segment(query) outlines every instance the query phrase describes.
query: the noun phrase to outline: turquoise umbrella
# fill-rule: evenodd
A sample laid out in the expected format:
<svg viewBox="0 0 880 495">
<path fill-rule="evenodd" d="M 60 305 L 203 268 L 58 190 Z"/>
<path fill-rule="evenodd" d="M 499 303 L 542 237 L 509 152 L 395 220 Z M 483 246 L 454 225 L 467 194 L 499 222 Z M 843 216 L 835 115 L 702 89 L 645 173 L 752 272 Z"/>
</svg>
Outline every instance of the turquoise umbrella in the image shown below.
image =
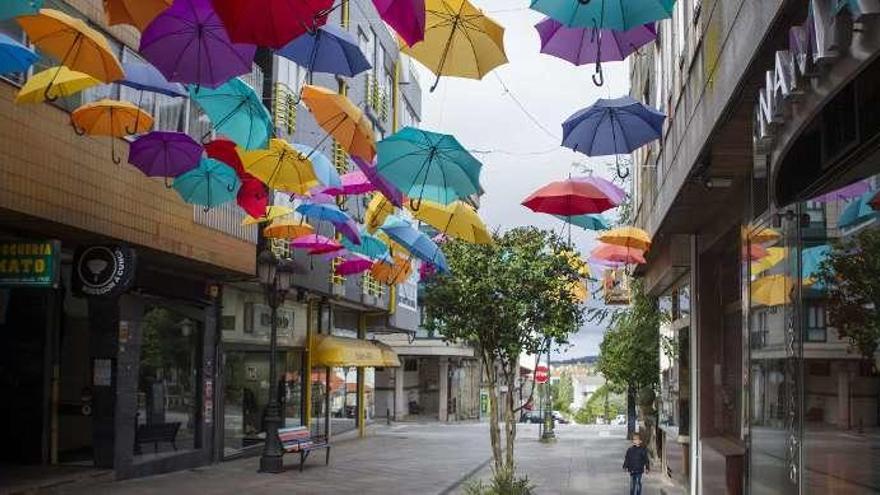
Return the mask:
<svg viewBox="0 0 880 495">
<path fill-rule="evenodd" d="M 447 262 L 443 253 L 439 246 L 435 243 L 424 233 L 413 227 L 411 223 L 395 215 L 390 215 L 385 222 L 380 228 L 390 239 L 399 244 L 417 258 L 425 262 L 433 264 L 440 272 L 449 273 L 449 268 Z"/>
<path fill-rule="evenodd" d="M 269 138 L 273 133 L 272 120 L 270 114 L 253 88 L 239 78 L 235 78 L 214 89 L 201 86 L 189 86 L 189 92 L 191 99 L 197 103 L 211 121 L 217 133 L 228 137 L 241 147 L 249 150 L 265 148 Z"/>
<path fill-rule="evenodd" d="M 6 74 L 16 72 L 25 72 L 40 57 L 34 51 L 15 40 L 3 34 L 0 34 L 0 74 Z"/>
<path fill-rule="evenodd" d="M 360 233 L 361 245 L 356 245 L 344 237 L 339 241 L 351 252 L 363 255 L 372 259 L 383 259 L 388 255 L 389 249 L 385 243 L 377 237 L 369 234 L 366 230 L 360 228 Z"/>
<path fill-rule="evenodd" d="M 827 258 L 832 248 L 827 244 L 802 249 L 801 258 L 802 278 L 805 285 L 809 285 L 815 289 L 822 289 L 825 285 L 816 280 L 819 273 L 820 264 Z"/>
<path fill-rule="evenodd" d="M 173 187 L 185 202 L 205 207 L 206 210 L 212 207 L 235 200 L 241 183 L 234 169 L 217 160 L 209 158 L 202 158 L 198 166 L 192 170 L 176 177 L 173 182 Z"/>
<path fill-rule="evenodd" d="M 862 223 L 878 216 L 878 212 L 873 209 L 869 202 L 877 192 L 869 191 L 854 199 L 849 203 L 838 218 L 838 227 L 850 227 Z"/>
<path fill-rule="evenodd" d="M 410 127 L 406 127 L 377 144 L 378 160 L 376 167 L 377 172 L 410 198 L 412 206 L 417 209 L 423 198 L 444 204 L 448 204 L 457 199 L 463 199 L 484 193 L 479 181 L 482 164 L 463 148 L 453 136 L 430 132 Z"/>
<path fill-rule="evenodd" d="M 44 4 L 43 0 L 0 0 L 0 21 L 26 15 L 32 15 L 38 13 Z"/>
<path fill-rule="evenodd" d="M 610 228 L 610 225 L 607 220 L 602 215 L 594 214 L 585 214 L 581 215 L 568 216 L 560 215 L 553 215 L 556 217 L 574 225 L 582 228 L 586 230 L 606 230 Z"/>
<path fill-rule="evenodd" d="M 671 17 L 675 0 L 532 0 L 531 5 L 532 9 L 543 13 L 569 27 L 599 28 L 623 31 L 652 22 Z"/>
<path fill-rule="evenodd" d="M 309 157 L 314 172 L 319 182 L 326 187 L 341 187 L 342 183 L 335 166 L 326 155 L 309 146 L 302 144 L 292 144 L 293 148 Z"/>
</svg>

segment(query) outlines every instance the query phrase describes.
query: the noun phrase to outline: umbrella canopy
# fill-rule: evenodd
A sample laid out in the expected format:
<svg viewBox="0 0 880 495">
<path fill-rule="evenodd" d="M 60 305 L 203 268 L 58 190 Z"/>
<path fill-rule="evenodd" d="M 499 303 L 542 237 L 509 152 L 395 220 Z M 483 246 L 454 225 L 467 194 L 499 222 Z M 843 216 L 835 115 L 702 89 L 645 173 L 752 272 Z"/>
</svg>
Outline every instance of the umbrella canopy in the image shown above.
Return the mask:
<svg viewBox="0 0 880 495">
<path fill-rule="evenodd" d="M 573 216 L 600 213 L 616 206 L 616 205 L 606 194 L 593 184 L 583 181 L 569 179 L 562 181 L 555 181 L 542 187 L 533 193 L 522 202 L 523 205 L 536 212 L 567 216 Z"/>
<path fill-rule="evenodd" d="M 271 221 L 291 214 L 294 210 L 287 206 L 273 205 L 266 208 L 256 217 L 249 216 L 242 220 L 242 225 L 251 225 Z"/>
<path fill-rule="evenodd" d="M 372 0 L 380 16 L 403 40 L 407 45 L 412 46 L 423 40 L 425 35 L 426 13 L 425 0 Z"/>
<path fill-rule="evenodd" d="M 216 88 L 238 75 L 250 73 L 256 48 L 252 45 L 234 43 L 229 39 L 226 29 L 212 6 L 211 0 L 174 0 L 173 4 L 157 16 L 143 32 L 140 42 L 140 52 L 170 81 Z"/>
<path fill-rule="evenodd" d="M 621 61 L 644 45 L 655 40 L 657 36 L 654 23 L 639 25 L 625 31 L 617 31 L 609 29 L 600 29 L 577 27 L 567 27 L 557 20 L 550 18 L 546 18 L 535 26 L 541 39 L 541 53 L 549 54 L 578 66 L 590 63 L 610 61 Z"/>
<path fill-rule="evenodd" d="M 187 93 L 185 89 L 180 83 L 170 83 L 160 71 L 150 64 L 137 62 L 127 62 L 122 64 L 126 76 L 117 83 L 141 91 L 147 91 L 161 94 L 172 97 L 186 97 Z"/>
<path fill-rule="evenodd" d="M 390 259 L 385 259 L 376 261 L 370 271 L 373 278 L 382 283 L 389 285 L 401 284 L 407 280 L 412 270 L 412 263 L 408 257 L 401 255 L 395 255 Z"/>
<path fill-rule="evenodd" d="M 301 153 L 284 140 L 274 138 L 270 140 L 268 150 L 255 150 L 242 153 L 241 158 L 246 172 L 256 177 L 269 187 L 278 190 L 293 193 L 303 194 L 318 182 L 312 167 L 311 162 Z"/>
<path fill-rule="evenodd" d="M 742 255 L 744 259 L 751 261 L 759 260 L 769 255 L 768 249 L 761 245 L 762 244 L 753 243 L 743 247 L 742 251 Z"/>
<path fill-rule="evenodd" d="M 623 189 L 612 182 L 599 176 L 587 175 L 589 176 L 577 177 L 574 180 L 585 182 L 594 186 L 601 191 L 616 205 L 620 205 L 626 200 L 627 194 Z"/>
<path fill-rule="evenodd" d="M 400 245 L 418 259 L 434 264 L 442 272 L 448 272 L 449 270 L 445 257 L 441 249 L 425 234 L 413 227 L 411 223 L 397 216 L 392 215 L 388 217 L 380 229 L 392 240 Z"/>
<path fill-rule="evenodd" d="M 848 199 L 859 196 L 871 190 L 870 182 L 867 180 L 861 180 L 844 187 L 813 198 L 813 201 L 822 202 L 826 203 L 835 201 Z"/>
<path fill-rule="evenodd" d="M 750 289 L 751 305 L 777 306 L 789 303 L 791 300 L 791 292 L 793 287 L 792 278 L 779 274 L 761 277 L 751 282 Z"/>
<path fill-rule="evenodd" d="M 378 173 L 375 163 L 370 163 L 356 156 L 351 158 L 359 170 L 367 177 L 377 190 L 395 206 L 402 207 L 404 197 L 401 191 Z"/>
<path fill-rule="evenodd" d="M 346 96 L 322 87 L 310 85 L 304 85 L 302 92 L 302 99 L 306 104 L 313 115 L 318 125 L 331 135 L 350 155 L 358 156 L 368 161 L 372 161 L 376 153 L 376 146 L 373 128 L 363 111 L 353 104 Z"/>
<path fill-rule="evenodd" d="M 302 203 L 296 209 L 297 212 L 312 220 L 323 221 L 329 222 L 335 225 L 346 224 L 351 221 L 351 217 L 333 204 L 322 204 Z"/>
<path fill-rule="evenodd" d="M 369 258 L 356 254 L 352 254 L 341 261 L 335 268 L 335 273 L 338 275 L 345 276 L 363 273 L 372 268 L 374 262 Z"/>
<path fill-rule="evenodd" d="M 388 245 L 376 236 L 371 235 L 364 230 L 359 231 L 360 239 L 360 244 L 355 244 L 344 238 L 341 241 L 345 248 L 352 252 L 374 259 L 379 259 L 385 257 L 389 251 Z"/>
<path fill-rule="evenodd" d="M 647 232 L 639 228 L 631 226 L 622 226 L 602 233 L 598 236 L 598 240 L 605 243 L 638 249 L 642 251 L 646 251 L 650 248 L 651 240 Z"/>
<path fill-rule="evenodd" d="M 753 232 L 745 232 L 750 242 L 763 244 L 776 242 L 783 236 L 777 231 L 769 227 L 761 227 Z"/>
<path fill-rule="evenodd" d="M 37 14 L 18 17 L 16 19 L 26 33 L 30 42 L 42 51 L 59 60 L 61 65 L 75 71 L 86 73 L 105 83 L 116 81 L 124 76 L 123 69 L 106 39 L 100 32 L 88 26 L 85 22 L 53 9 L 41 9 Z"/>
<path fill-rule="evenodd" d="M 294 239 L 307 236 L 315 233 L 314 229 L 310 224 L 289 220 L 275 220 L 263 229 L 263 233 L 264 237 L 272 239 Z"/>
<path fill-rule="evenodd" d="M 482 220 L 473 207 L 461 201 L 456 201 L 447 205 L 427 201 L 423 201 L 419 209 L 413 212 L 413 216 L 451 237 L 478 244 L 492 244 L 492 237 Z"/>
<path fill-rule="evenodd" d="M 629 264 L 646 264 L 643 252 L 637 248 L 601 243 L 590 252 L 592 259 L 603 261 L 608 261 L 616 263 Z"/>
<path fill-rule="evenodd" d="M 824 284 L 818 283 L 817 278 L 819 274 L 821 265 L 828 257 L 831 252 L 831 246 L 827 244 L 805 248 L 801 252 L 801 258 L 802 278 L 804 285 L 809 285 L 816 289 L 822 289 Z"/>
<path fill-rule="evenodd" d="M 503 46 L 504 28 L 499 24 L 485 15 L 467 0 L 425 0 L 426 18 L 424 40 L 411 46 L 403 46 L 401 50 L 423 64 L 438 77 L 430 91 L 435 89 L 441 76 L 448 76 L 475 79 L 481 79 L 494 68 L 508 62 Z"/>
<path fill-rule="evenodd" d="M 374 185 L 362 171 L 352 171 L 341 176 L 341 185 L 338 187 L 330 186 L 323 189 L 322 192 L 326 194 L 337 195 L 356 195 L 365 194 L 376 190 Z"/>
<path fill-rule="evenodd" d="M 371 68 L 372 66 L 359 47 L 356 39 L 347 31 L 335 25 L 328 24 L 314 31 L 300 36 L 275 53 L 290 60 L 305 68 L 311 73 L 324 73 L 352 77 Z"/>
<path fill-rule="evenodd" d="M 361 241 L 357 224 L 352 218 L 344 222 L 333 222 L 337 232 L 350 242 L 356 245 L 360 244 Z"/>
<path fill-rule="evenodd" d="M 217 133 L 227 136 L 240 146 L 249 150 L 265 148 L 269 138 L 273 133 L 271 116 L 258 95 L 249 85 L 239 78 L 235 78 L 214 89 L 206 88 L 190 87 L 190 96 L 209 117 Z"/>
<path fill-rule="evenodd" d="M 479 181 L 482 164 L 469 153 L 453 136 L 426 131 L 411 127 L 406 127 L 378 143 L 379 159 L 376 167 L 378 173 L 411 199 L 419 202 L 424 199 L 445 204 L 474 195 L 481 195 L 483 191 Z"/>
<path fill-rule="evenodd" d="M 311 254 L 318 254 L 334 252 L 342 249 L 342 245 L 337 241 L 315 233 L 316 234 L 310 234 L 296 238 L 290 244 L 291 248 L 306 250 Z"/>
<path fill-rule="evenodd" d="M 72 112 L 70 118 L 78 133 L 93 135 L 120 137 L 133 134 L 150 129 L 153 124 L 153 117 L 129 102 L 104 99 L 82 105 Z"/>
<path fill-rule="evenodd" d="M 364 215 L 364 224 L 368 232 L 372 233 L 382 226 L 389 215 L 394 214 L 395 206 L 386 197 L 380 194 L 376 194 L 371 198 Z"/>
<path fill-rule="evenodd" d="M 594 214 L 586 214 L 582 215 L 567 216 L 561 215 L 553 215 L 558 218 L 586 230 L 593 230 L 597 231 L 602 230 L 606 230 L 610 228 L 610 224 L 602 215 Z"/>
<path fill-rule="evenodd" d="M 108 20 L 108 25 L 127 24 L 132 25 L 142 32 L 152 20 L 171 5 L 171 0 L 103 0 L 104 10 Z"/>
<path fill-rule="evenodd" d="M 185 202 L 209 208 L 234 200 L 240 185 L 240 181 L 234 171 L 228 166 L 217 160 L 209 158 L 202 158 L 198 166 L 194 169 L 175 178 L 173 184 L 174 188 Z"/>
<path fill-rule="evenodd" d="M 662 129 L 666 116 L 662 113 L 644 105 L 628 95 L 614 99 L 600 99 L 594 104 L 575 113 L 563 123 L 563 140 L 562 145 L 590 156 L 598 156 L 630 153 L 645 144 L 659 138 L 662 134 Z"/>
<path fill-rule="evenodd" d="M 269 198 L 268 190 L 264 184 L 258 180 L 247 174 L 243 176 L 236 171 L 241 182 L 241 186 L 236 196 L 236 202 L 249 216 L 259 216 L 265 211 L 268 206 Z"/>
<path fill-rule="evenodd" d="M 71 96 L 85 89 L 101 84 L 99 80 L 85 73 L 74 71 L 62 66 L 50 68 L 35 74 L 28 79 L 16 96 L 16 103 L 37 103 Z"/>
<path fill-rule="evenodd" d="M 19 16 L 36 14 L 43 6 L 43 0 L 0 0 L 0 21 L 14 18 Z"/>
<path fill-rule="evenodd" d="M 129 153 L 129 162 L 149 177 L 176 177 L 197 167 L 200 163 L 203 147 L 185 133 L 177 132 L 154 131 L 141 136 L 131 143 Z"/>
<path fill-rule="evenodd" d="M 341 179 L 335 166 L 329 158 L 323 153 L 309 146 L 302 144 L 293 144 L 292 147 L 305 156 L 309 158 L 312 164 L 312 168 L 318 182 L 327 187 L 340 187 L 342 184 Z"/>
<path fill-rule="evenodd" d="M 878 212 L 871 207 L 870 202 L 873 198 L 874 192 L 869 191 L 853 199 L 845 208 L 838 218 L 838 227 L 851 227 L 878 217 Z"/>
<path fill-rule="evenodd" d="M 767 254 L 750 264 L 750 272 L 752 276 L 760 274 L 779 264 L 783 260 L 786 258 L 788 250 L 783 247 L 771 247 L 766 249 Z"/>
<path fill-rule="evenodd" d="M 40 56 L 28 47 L 4 34 L 0 33 L 0 74 L 5 74 L 17 72 L 25 72 Z"/>
<path fill-rule="evenodd" d="M 563 0 L 531 0 L 531 8 L 545 14 L 566 25 L 587 28 L 603 28 L 624 31 L 651 22 L 671 17 L 675 0 L 595 0 L 591 1 Z"/>
<path fill-rule="evenodd" d="M 225 25 L 232 40 L 239 43 L 247 43 L 274 48 L 280 48 L 309 30 L 322 25 L 327 21 L 327 14 L 333 5 L 333 0 L 251 0 L 247 1 L 235 0 L 213 0 L 214 7 Z"/>
<path fill-rule="evenodd" d="M 217 138 L 203 145 L 208 157 L 222 161 L 235 170 L 240 178 L 254 178 L 246 172 L 240 156 L 236 148 L 235 142 L 224 138 Z"/>
</svg>

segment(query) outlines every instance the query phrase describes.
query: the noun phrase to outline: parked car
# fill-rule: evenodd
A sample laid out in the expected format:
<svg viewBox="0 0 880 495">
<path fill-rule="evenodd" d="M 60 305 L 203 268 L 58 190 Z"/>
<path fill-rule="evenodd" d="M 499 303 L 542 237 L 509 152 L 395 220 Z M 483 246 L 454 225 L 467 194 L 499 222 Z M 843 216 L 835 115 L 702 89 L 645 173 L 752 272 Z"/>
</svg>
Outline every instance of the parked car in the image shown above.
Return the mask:
<svg viewBox="0 0 880 495">
<path fill-rule="evenodd" d="M 539 424 L 543 422 L 543 411 L 526 411 L 521 415 L 520 420 L 521 423 L 526 423 Z"/>
<path fill-rule="evenodd" d="M 561 412 L 557 411 L 553 411 L 552 414 L 555 422 L 559 424 L 568 424 L 571 422 L 563 416 Z"/>
</svg>

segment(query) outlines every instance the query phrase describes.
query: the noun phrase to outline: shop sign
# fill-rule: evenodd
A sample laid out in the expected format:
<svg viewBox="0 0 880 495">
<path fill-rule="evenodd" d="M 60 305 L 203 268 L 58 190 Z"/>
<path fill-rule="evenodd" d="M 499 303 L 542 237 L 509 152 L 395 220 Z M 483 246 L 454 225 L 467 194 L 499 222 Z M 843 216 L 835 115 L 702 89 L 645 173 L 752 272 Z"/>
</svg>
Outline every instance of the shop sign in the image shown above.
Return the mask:
<svg viewBox="0 0 880 495">
<path fill-rule="evenodd" d="M 58 286 L 60 270 L 60 241 L 13 241 L 0 243 L 0 287 L 41 287 L 50 288 Z"/>
<path fill-rule="evenodd" d="M 785 123 L 786 107 L 809 90 L 811 80 L 822 76 L 824 69 L 830 65 L 847 50 L 853 34 L 853 20 L 872 15 L 880 14 L 880 0 L 811 0 L 808 18 L 804 24 L 790 28 L 788 49 L 776 51 L 774 69 L 766 71 L 764 85 L 760 90 L 754 114 L 754 140 L 756 152 L 767 153 L 774 144 L 776 128 Z"/>
<path fill-rule="evenodd" d="M 129 247 L 106 245 L 96 245 L 78 249 L 74 261 L 73 291 L 86 296 L 103 297 L 111 297 L 118 296 L 131 286 L 135 278 L 136 262 L 135 251 Z"/>
</svg>

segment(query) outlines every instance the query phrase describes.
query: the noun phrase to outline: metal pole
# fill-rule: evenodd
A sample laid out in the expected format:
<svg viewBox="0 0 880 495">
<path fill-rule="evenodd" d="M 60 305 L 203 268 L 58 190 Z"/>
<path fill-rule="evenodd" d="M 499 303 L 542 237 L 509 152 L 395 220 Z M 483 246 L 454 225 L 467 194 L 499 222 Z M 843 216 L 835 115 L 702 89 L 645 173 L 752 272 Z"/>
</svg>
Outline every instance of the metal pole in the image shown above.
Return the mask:
<svg viewBox="0 0 880 495">
<path fill-rule="evenodd" d="M 551 441 L 556 440 L 556 437 L 554 429 L 554 420 L 552 412 L 552 397 L 550 384 L 551 384 L 550 376 L 551 372 L 550 365 L 550 350 L 552 344 L 547 347 L 547 380 L 544 385 L 545 387 L 545 393 L 544 426 L 542 437 L 542 441 Z"/>
<path fill-rule="evenodd" d="M 262 455 L 260 461 L 260 472 L 277 473 L 282 472 L 283 464 L 283 450 L 278 437 L 278 430 L 282 420 L 277 394 L 277 309 L 284 298 L 284 292 L 278 289 L 278 283 L 277 278 L 267 289 L 267 301 L 271 309 L 270 338 L 270 360 L 269 395 L 265 420 L 266 438 Z"/>
</svg>

